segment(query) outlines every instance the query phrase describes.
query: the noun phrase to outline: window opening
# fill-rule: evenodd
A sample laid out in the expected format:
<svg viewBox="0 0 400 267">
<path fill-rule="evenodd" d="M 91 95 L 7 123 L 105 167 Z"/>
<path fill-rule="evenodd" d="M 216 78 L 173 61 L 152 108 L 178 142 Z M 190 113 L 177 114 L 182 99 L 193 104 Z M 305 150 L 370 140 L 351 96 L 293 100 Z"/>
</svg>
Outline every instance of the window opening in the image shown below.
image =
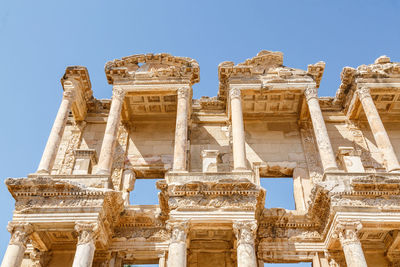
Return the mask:
<svg viewBox="0 0 400 267">
<path fill-rule="evenodd" d="M 295 210 L 294 192 L 293 183 L 293 178 L 286 177 L 284 178 L 273 178 L 269 177 L 265 178 L 263 176 L 260 180 L 260 186 L 266 189 L 266 193 L 265 208 L 284 208 L 290 210 Z"/>
<path fill-rule="evenodd" d="M 159 204 L 158 197 L 158 192 L 160 192 L 156 187 L 156 182 L 161 179 L 143 179 L 137 178 L 135 182 L 134 188 L 131 192 L 129 198 L 131 206 L 132 205 L 152 205 Z"/>
</svg>

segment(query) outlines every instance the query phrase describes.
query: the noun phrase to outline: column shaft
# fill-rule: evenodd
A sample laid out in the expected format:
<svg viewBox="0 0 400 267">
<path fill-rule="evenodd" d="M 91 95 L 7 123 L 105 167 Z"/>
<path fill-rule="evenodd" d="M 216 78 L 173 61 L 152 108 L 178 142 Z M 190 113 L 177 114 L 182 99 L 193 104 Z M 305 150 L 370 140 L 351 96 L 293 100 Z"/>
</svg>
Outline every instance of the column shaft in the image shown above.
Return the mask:
<svg viewBox="0 0 400 267">
<path fill-rule="evenodd" d="M 330 171 L 338 169 L 335 156 L 332 147 L 327 130 L 323 117 L 319 104 L 317 96 L 317 89 L 314 87 L 309 87 L 305 90 L 305 94 L 307 101 L 309 110 L 313 126 L 315 136 L 317 143 L 320 156 L 322 164 L 324 171 Z"/>
<path fill-rule="evenodd" d="M 102 144 L 99 160 L 97 172 L 99 174 L 103 174 L 110 175 L 113 161 L 113 156 L 115 149 L 122 108 L 125 93 L 122 88 L 114 87 L 112 101 L 109 114 L 108 116 L 106 128 Z"/>
<path fill-rule="evenodd" d="M 187 169 L 186 163 L 187 157 L 187 146 L 188 124 L 188 112 L 189 108 L 188 106 L 189 102 L 188 100 L 190 91 L 188 87 L 178 89 L 177 110 L 176 122 L 175 135 L 174 154 L 173 169 L 175 171 L 186 171 Z"/>
<path fill-rule="evenodd" d="M 246 170 L 246 163 L 245 140 L 244 125 L 240 89 L 231 89 L 230 92 L 231 109 L 232 123 L 233 150 L 234 170 Z"/>
<path fill-rule="evenodd" d="M 367 265 L 362 248 L 360 241 L 356 242 L 351 242 L 343 244 L 342 242 L 342 245 L 343 251 L 345 255 L 346 262 L 348 267 L 367 267 Z"/>
<path fill-rule="evenodd" d="M 72 267 L 90 267 L 92 266 L 95 250 L 95 241 L 97 237 L 98 233 L 98 226 L 96 223 L 82 222 L 76 222 L 75 229 L 78 233 L 78 241 L 76 250 Z"/>
<path fill-rule="evenodd" d="M 237 239 L 237 267 L 252 267 L 257 266 L 257 260 L 255 250 L 255 238 L 257 227 L 256 221 L 236 221 L 233 225 L 233 229 Z"/>
<path fill-rule="evenodd" d="M 168 222 L 167 227 L 171 232 L 171 238 L 169 247 L 168 256 L 167 266 L 182 267 L 186 267 L 187 263 L 187 255 L 186 240 L 188 228 L 188 222 L 184 221 L 185 222 Z"/>
<path fill-rule="evenodd" d="M 1 267 L 20 267 L 23 259 L 26 248 L 27 239 L 32 232 L 32 227 L 30 224 L 22 223 L 9 223 L 8 229 L 11 234 L 11 238 L 8 246 L 2 261 Z"/>
<path fill-rule="evenodd" d="M 388 172 L 400 170 L 400 165 L 389 138 L 383 124 L 370 93 L 369 89 L 364 87 L 356 91 L 357 92 L 365 113 L 372 132 L 376 143 L 379 149 L 383 155 L 385 162 L 386 168 Z"/>
<path fill-rule="evenodd" d="M 36 173 L 51 173 L 52 168 L 58 151 L 67 121 L 69 113 L 70 108 L 75 98 L 76 93 L 72 82 L 66 81 L 64 84 L 64 89 L 63 98 L 60 105 L 57 115 L 52 128 L 45 148 L 40 162 Z"/>
</svg>

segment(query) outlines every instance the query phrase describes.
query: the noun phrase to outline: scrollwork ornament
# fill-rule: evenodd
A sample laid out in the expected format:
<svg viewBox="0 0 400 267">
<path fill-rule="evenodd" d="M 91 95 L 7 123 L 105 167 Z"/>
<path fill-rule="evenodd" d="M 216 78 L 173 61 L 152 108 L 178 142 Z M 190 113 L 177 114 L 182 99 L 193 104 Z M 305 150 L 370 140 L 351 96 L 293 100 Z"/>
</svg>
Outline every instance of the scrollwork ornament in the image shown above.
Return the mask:
<svg viewBox="0 0 400 267">
<path fill-rule="evenodd" d="M 180 87 L 182 88 L 177 89 L 177 94 L 179 99 L 188 99 L 189 95 L 189 88 L 185 87 Z"/>
<path fill-rule="evenodd" d="M 370 93 L 370 89 L 369 88 L 364 86 L 365 87 L 362 87 L 358 89 L 356 90 L 358 91 L 356 91 L 359 98 L 361 100 L 367 97 L 371 97 Z"/>
<path fill-rule="evenodd" d="M 357 235 L 360 230 L 362 229 L 362 225 L 360 221 L 356 221 L 348 220 L 350 221 L 344 220 L 346 221 L 339 221 L 334 232 L 334 237 L 339 238 L 340 241 L 343 247 L 344 246 L 353 243 L 358 243 L 360 242 Z"/>
<path fill-rule="evenodd" d="M 97 223 L 81 222 L 76 222 L 75 227 L 75 231 L 78 232 L 78 245 L 86 244 L 89 243 L 94 242 L 97 237 L 99 233 L 99 227 Z"/>
<path fill-rule="evenodd" d="M 10 222 L 9 222 L 7 226 L 7 230 L 11 233 L 11 236 L 9 244 L 12 245 L 26 246 L 27 239 L 28 239 L 30 235 L 33 231 L 33 227 L 32 225 L 28 223 Z"/>
<path fill-rule="evenodd" d="M 117 86 L 114 86 L 113 89 L 113 99 L 115 98 L 121 101 L 124 99 L 126 92 L 121 88 Z"/>
<path fill-rule="evenodd" d="M 254 219 L 250 221 L 235 221 L 233 224 L 233 230 L 236 236 L 238 243 L 238 245 L 243 244 L 255 245 L 254 244 L 256 236 L 257 226 L 258 228 L 257 223 Z"/>
<path fill-rule="evenodd" d="M 304 94 L 305 96 L 307 101 L 308 101 L 313 98 L 317 98 L 318 96 L 318 91 L 316 87 L 314 86 L 309 86 L 305 89 Z"/>
<path fill-rule="evenodd" d="M 241 95 L 241 90 L 237 88 L 234 88 L 229 91 L 230 95 L 230 98 L 233 99 L 240 99 Z"/>
<path fill-rule="evenodd" d="M 189 222 L 187 221 L 168 221 L 167 224 L 167 231 L 168 229 L 171 233 L 171 237 L 170 241 L 171 243 L 186 242 L 186 239 L 189 228 Z"/>
</svg>

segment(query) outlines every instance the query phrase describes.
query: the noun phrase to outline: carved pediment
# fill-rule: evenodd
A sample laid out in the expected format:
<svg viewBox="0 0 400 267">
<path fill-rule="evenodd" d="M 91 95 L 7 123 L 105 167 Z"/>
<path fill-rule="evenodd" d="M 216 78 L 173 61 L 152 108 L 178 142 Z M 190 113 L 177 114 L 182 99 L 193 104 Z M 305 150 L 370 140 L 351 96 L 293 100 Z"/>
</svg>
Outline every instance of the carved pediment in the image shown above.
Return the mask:
<svg viewBox="0 0 400 267">
<path fill-rule="evenodd" d="M 192 84 L 199 82 L 199 66 L 196 60 L 185 57 L 177 57 L 164 53 L 159 54 L 143 54 L 126 57 L 107 62 L 105 66 L 105 71 L 107 79 L 110 84 L 113 84 L 116 80 L 125 82 L 134 81 L 139 81 L 163 80 L 167 80 L 171 78 L 188 80 Z"/>
</svg>

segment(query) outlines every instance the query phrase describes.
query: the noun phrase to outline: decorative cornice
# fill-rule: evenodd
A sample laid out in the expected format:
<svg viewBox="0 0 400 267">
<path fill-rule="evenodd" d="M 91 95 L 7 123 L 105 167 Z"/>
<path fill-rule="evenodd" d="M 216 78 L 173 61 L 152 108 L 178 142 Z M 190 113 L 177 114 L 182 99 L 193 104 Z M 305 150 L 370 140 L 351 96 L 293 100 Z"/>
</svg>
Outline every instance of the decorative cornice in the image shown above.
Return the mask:
<svg viewBox="0 0 400 267">
<path fill-rule="evenodd" d="M 88 222 L 81 222 L 77 221 L 75 225 L 75 231 L 78 232 L 78 245 L 80 245 L 90 243 L 94 243 L 99 234 L 99 227 L 98 223 Z"/>
<path fill-rule="evenodd" d="M 15 245 L 26 247 L 27 240 L 30 235 L 33 231 L 33 227 L 30 223 L 14 222 L 10 221 L 7 226 L 7 230 L 11 233 L 11 238 L 8 244 Z"/>
<path fill-rule="evenodd" d="M 233 224 L 233 230 L 235 235 L 237 239 L 238 245 L 245 244 L 253 245 L 254 247 L 257 229 L 257 221 L 255 220 L 251 220 L 249 221 L 234 221 Z"/>
</svg>

